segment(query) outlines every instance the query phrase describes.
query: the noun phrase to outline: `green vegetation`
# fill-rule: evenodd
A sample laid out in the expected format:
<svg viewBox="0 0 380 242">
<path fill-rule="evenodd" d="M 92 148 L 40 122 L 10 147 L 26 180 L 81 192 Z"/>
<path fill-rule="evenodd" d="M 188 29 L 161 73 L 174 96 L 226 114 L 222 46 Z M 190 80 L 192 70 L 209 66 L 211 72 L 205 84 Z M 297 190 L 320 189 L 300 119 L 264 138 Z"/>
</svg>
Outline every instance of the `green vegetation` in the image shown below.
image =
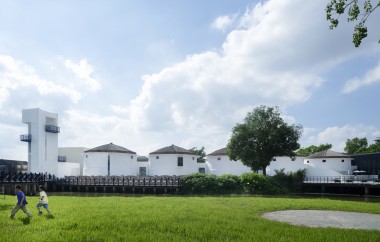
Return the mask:
<svg viewBox="0 0 380 242">
<path fill-rule="evenodd" d="M 276 170 L 276 175 L 272 177 L 265 176 L 253 173 L 246 173 L 239 176 L 229 174 L 218 176 L 210 174 L 206 174 L 196 173 L 187 175 L 181 178 L 180 194 L 188 195 L 201 195 L 242 194 L 241 193 L 259 195 L 268 194 L 272 195 L 285 194 L 291 192 L 301 192 L 302 184 L 306 174 L 306 170 L 297 170 L 299 171 L 285 173 L 283 169 L 279 171 Z"/>
<path fill-rule="evenodd" d="M 245 165 L 251 168 L 253 171 L 262 170 L 264 175 L 266 175 L 266 168 L 275 156 L 294 156 L 295 152 L 300 146 L 298 141 L 302 133 L 302 125 L 290 125 L 285 122 L 282 117 L 278 107 L 274 107 L 260 106 L 261 107 L 254 108 L 252 112 L 249 111 L 242 124 L 236 124 L 232 131 L 232 134 L 228 143 L 226 151 L 230 159 L 235 161 L 239 160 Z"/>
<path fill-rule="evenodd" d="M 352 139 L 347 139 L 345 148 L 343 149 L 349 154 L 364 154 L 369 153 L 380 152 L 380 142 L 378 141 L 375 142 L 375 143 L 368 145 L 367 137 L 361 138 L 356 137 Z"/>
<path fill-rule="evenodd" d="M 312 145 L 308 147 L 303 147 L 296 151 L 297 154 L 299 155 L 308 156 L 321 151 L 328 150 L 332 148 L 332 144 L 329 144 L 325 143 L 327 144 L 321 144 L 318 146 Z"/>
<path fill-rule="evenodd" d="M 78 197 L 50 196 L 49 201 L 54 217 L 36 215 L 30 219 L 26 219 L 26 215 L 19 211 L 13 221 L 8 218 L 9 213 L 16 197 L 6 196 L 6 200 L 0 199 L 0 241 L 4 242 L 9 241 L 15 242 L 20 241 L 161 241 L 306 241 L 378 241 L 380 237 L 380 231 L 330 228 L 311 228 L 266 220 L 260 217 L 262 213 L 270 211 L 290 209 L 312 209 L 350 211 L 380 214 L 380 204 L 348 201 L 340 201 L 325 199 L 284 198 L 244 197 L 156 197 L 152 196 L 136 197 Z M 37 201 L 37 197 L 28 197 L 29 203 L 29 210 L 36 214 L 33 202 Z"/>
</svg>

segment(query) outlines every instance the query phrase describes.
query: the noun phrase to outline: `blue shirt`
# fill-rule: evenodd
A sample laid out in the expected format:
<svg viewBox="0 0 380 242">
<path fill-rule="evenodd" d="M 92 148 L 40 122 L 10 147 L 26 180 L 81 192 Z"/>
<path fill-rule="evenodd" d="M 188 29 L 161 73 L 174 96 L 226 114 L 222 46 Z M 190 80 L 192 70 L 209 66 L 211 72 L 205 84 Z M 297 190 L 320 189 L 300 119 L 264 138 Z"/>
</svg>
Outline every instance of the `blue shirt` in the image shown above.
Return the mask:
<svg viewBox="0 0 380 242">
<path fill-rule="evenodd" d="M 25 194 L 21 191 L 17 192 L 17 197 L 18 201 L 17 203 L 19 206 L 22 199 L 23 197 L 24 199 L 22 205 L 24 205 L 28 204 L 26 200 L 26 198 Z"/>
</svg>

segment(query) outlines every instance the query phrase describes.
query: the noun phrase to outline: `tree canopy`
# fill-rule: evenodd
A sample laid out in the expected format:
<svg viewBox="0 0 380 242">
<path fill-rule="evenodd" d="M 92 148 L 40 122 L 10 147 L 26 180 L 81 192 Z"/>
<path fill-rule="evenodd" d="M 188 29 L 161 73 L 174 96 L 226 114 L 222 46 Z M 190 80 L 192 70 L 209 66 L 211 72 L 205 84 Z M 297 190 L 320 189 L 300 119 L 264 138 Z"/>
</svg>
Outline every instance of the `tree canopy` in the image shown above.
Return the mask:
<svg viewBox="0 0 380 242">
<path fill-rule="evenodd" d="M 199 149 L 196 147 L 194 147 L 190 149 L 189 150 L 194 152 L 195 154 L 200 156 L 197 160 L 198 163 L 204 163 L 206 162 L 206 158 L 205 158 L 206 156 L 205 149 L 203 146 Z"/>
<path fill-rule="evenodd" d="M 366 22 L 368 18 L 380 5 L 380 0 L 365 0 L 360 2 L 360 4 L 358 0 L 331 0 L 326 6 L 326 16 L 328 21 L 330 21 L 330 29 L 336 28 L 339 24 L 339 19 L 340 15 L 344 15 L 346 12 L 348 16 L 347 19 L 348 22 L 356 22 L 354 29 L 353 38 L 353 42 L 355 47 L 359 47 L 363 39 L 367 37 L 367 32 Z M 380 44 L 380 38 L 379 41 Z"/>
<path fill-rule="evenodd" d="M 266 174 L 266 168 L 270 163 L 274 156 L 294 156 L 295 152 L 300 146 L 298 141 L 302 133 L 302 125 L 288 125 L 281 117 L 278 107 L 273 107 L 259 106 L 261 107 L 254 108 L 252 112 L 249 111 L 242 124 L 238 124 L 233 128 L 231 136 L 228 143 L 226 152 L 230 159 L 235 161 L 239 160 L 245 165 L 256 171 L 262 169 L 265 176 Z"/>
<path fill-rule="evenodd" d="M 312 145 L 308 147 L 303 147 L 298 150 L 297 151 L 296 153 L 300 155 L 307 156 L 308 156 L 317 152 L 324 151 L 322 150 L 327 150 L 332 148 L 332 144 L 327 144 L 327 143 L 325 144 L 321 144 L 318 146 Z"/>
<path fill-rule="evenodd" d="M 345 149 L 344 147 L 344 151 L 350 154 L 360 154 L 369 153 L 380 152 L 380 142 L 378 141 L 370 145 L 368 145 L 367 138 L 360 138 L 356 137 L 352 139 L 347 139 Z"/>
</svg>

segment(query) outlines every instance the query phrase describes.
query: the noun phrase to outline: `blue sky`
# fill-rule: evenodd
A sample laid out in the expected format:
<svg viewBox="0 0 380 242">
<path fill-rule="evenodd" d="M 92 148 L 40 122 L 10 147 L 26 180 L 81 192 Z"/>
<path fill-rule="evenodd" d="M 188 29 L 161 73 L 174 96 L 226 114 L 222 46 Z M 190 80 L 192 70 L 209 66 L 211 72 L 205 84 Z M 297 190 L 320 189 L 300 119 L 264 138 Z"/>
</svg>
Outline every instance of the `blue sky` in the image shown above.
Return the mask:
<svg viewBox="0 0 380 242">
<path fill-rule="evenodd" d="M 0 158 L 26 160 L 27 145 L 19 140 L 19 135 L 27 132 L 27 126 L 21 122 L 21 109 L 38 108 L 59 114 L 59 146 L 66 147 L 78 146 L 91 148 L 111 142 L 125 147 L 142 155 L 172 144 L 187 148 L 205 146 L 207 154 L 226 145 L 234 125 L 242 121 L 248 111 L 259 105 L 279 105 L 286 122 L 304 125 L 304 133 L 300 142 L 303 147 L 332 142 L 334 151 L 343 151 L 346 139 L 356 137 L 367 137 L 370 143 L 380 135 L 380 110 L 378 104 L 380 85 L 380 45 L 376 43 L 380 36 L 377 24 L 380 20 L 380 12 L 375 12 L 368 21 L 369 35 L 358 49 L 354 47 L 351 40 L 353 25 L 344 22 L 334 31 L 329 30 L 324 11 L 327 1 L 304 2 L 300 0 L 235 1 L 88 1 L 0 1 Z"/>
</svg>

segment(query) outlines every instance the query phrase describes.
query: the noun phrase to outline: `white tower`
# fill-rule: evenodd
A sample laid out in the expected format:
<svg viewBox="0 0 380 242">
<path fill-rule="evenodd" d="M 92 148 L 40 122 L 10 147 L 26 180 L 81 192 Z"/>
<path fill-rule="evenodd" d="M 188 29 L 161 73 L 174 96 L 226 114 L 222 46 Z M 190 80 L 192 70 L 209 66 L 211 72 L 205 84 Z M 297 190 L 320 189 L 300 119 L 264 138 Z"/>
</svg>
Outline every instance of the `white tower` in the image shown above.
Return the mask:
<svg viewBox="0 0 380 242">
<path fill-rule="evenodd" d="M 58 114 L 50 113 L 37 108 L 33 109 L 26 109 L 22 110 L 22 122 L 28 124 L 28 134 L 20 136 L 20 140 L 23 141 L 28 142 L 28 171 L 35 173 L 48 173 L 56 175 L 58 174 L 58 134 L 61 130 L 58 126 Z"/>
</svg>

